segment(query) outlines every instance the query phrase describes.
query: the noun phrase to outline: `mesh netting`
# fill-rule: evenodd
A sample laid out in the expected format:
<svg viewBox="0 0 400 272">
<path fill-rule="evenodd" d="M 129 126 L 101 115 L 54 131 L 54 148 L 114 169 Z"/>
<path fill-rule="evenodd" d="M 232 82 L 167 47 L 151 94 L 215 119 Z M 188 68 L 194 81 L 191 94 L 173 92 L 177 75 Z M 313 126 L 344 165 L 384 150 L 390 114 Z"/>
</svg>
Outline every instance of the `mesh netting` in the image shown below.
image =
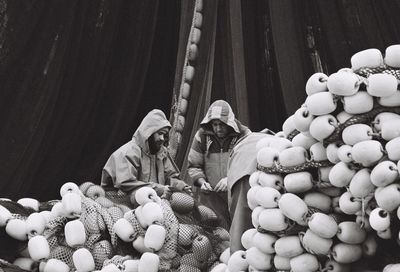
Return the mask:
<svg viewBox="0 0 400 272">
<path fill-rule="evenodd" d="M 175 195 L 175 199 L 179 204 L 175 203 L 175 207 L 174 214 L 179 224 L 177 234 L 177 255 L 173 262 L 171 267 L 174 268 L 180 267 L 178 271 L 210 271 L 220 255 L 229 245 L 229 233 L 224 229 L 218 226 L 218 216 L 214 213 L 212 209 L 200 204 L 196 201 L 192 204 L 193 208 L 191 212 L 180 213 L 188 209 L 181 208 L 188 204 L 188 200 L 184 197 L 179 198 Z M 182 199 L 181 203 L 176 199 Z"/>
<path fill-rule="evenodd" d="M 163 248 L 159 251 L 160 261 L 160 270 L 168 271 L 171 267 L 171 263 L 173 259 L 177 254 L 177 241 L 179 225 L 177 218 L 174 215 L 173 211 L 170 206 L 168 200 L 161 200 L 161 206 L 163 211 L 164 219 L 163 225 L 167 232 L 167 236 L 165 240 Z"/>
<path fill-rule="evenodd" d="M 113 224 L 118 220 L 117 217 L 113 217 L 109 210 L 103 207 L 98 203 L 91 199 L 83 197 L 82 200 L 82 213 L 79 219 L 84 224 L 86 235 L 86 241 L 83 246 L 91 251 L 95 261 L 96 269 L 101 269 L 104 261 L 114 254 L 114 247 L 117 248 L 118 244 L 118 240 L 113 230 Z M 67 245 L 64 234 L 64 228 L 69 219 L 64 217 L 57 217 L 48 223 L 44 235 L 47 239 L 50 247 L 50 258 L 58 259 L 66 263 L 69 267 L 73 268 L 72 255 L 76 249 Z"/>
<path fill-rule="evenodd" d="M 372 68 L 368 67 L 364 67 L 356 71 L 355 72 L 355 73 L 365 77 L 367 77 L 372 74 L 382 73 L 385 74 L 389 74 L 394 76 L 398 79 L 396 80 L 400 80 L 400 69 L 396 69 L 386 66 L 383 66 L 379 67 Z"/>
<path fill-rule="evenodd" d="M 202 257 L 196 256 L 198 260 L 191 264 L 190 267 L 195 267 L 208 272 L 211 265 L 216 261 L 218 257 L 229 245 L 229 234 L 226 230 L 217 228 L 218 218 L 216 214 L 209 208 L 198 203 L 189 195 L 178 192 L 175 192 L 170 195 L 169 201 L 165 200 L 161 201 L 164 215 L 164 226 L 167 231 L 167 237 L 164 246 L 159 252 L 160 260 L 160 270 L 165 271 L 170 271 L 174 269 L 178 269 L 182 263 L 182 256 L 193 253 L 193 241 L 197 236 L 202 235 L 207 238 L 206 242 L 199 247 L 198 251 Z M 190 228 L 191 235 L 187 237 L 189 242 L 185 245 L 178 244 L 178 236 L 183 234 L 178 231 L 182 231 L 181 224 L 185 225 Z M 204 256 L 208 257 L 204 260 Z"/>
<path fill-rule="evenodd" d="M 129 195 L 120 190 L 106 190 L 105 193 L 105 197 L 113 202 L 114 204 L 123 205 L 130 208 L 133 208 L 133 206 L 131 203 Z"/>
<path fill-rule="evenodd" d="M 301 132 L 295 129 L 288 135 L 287 136 L 286 138 L 291 141 L 292 141 L 294 137 L 300 133 Z"/>
<path fill-rule="evenodd" d="M 330 143 L 338 142 L 342 142 L 342 138 L 341 138 L 343 130 L 347 127 L 354 124 L 370 124 L 379 113 L 385 112 L 389 112 L 393 113 L 400 114 L 400 107 L 390 107 L 376 106 L 375 108 L 370 111 L 366 113 L 354 115 L 354 116 L 350 118 L 345 122 L 339 125 L 331 135 L 323 141 L 324 145 L 326 145 Z M 378 141 L 381 138 L 377 138 Z"/>
<path fill-rule="evenodd" d="M 119 268 L 123 268 L 123 263 L 124 261 L 132 259 L 132 257 L 130 256 L 114 255 L 116 256 L 113 256 L 104 261 L 103 265 L 104 267 L 110 264 L 114 264 Z"/>
<path fill-rule="evenodd" d="M 73 263 L 72 256 L 75 250 L 72 248 L 68 246 L 56 245 L 58 246 L 51 247 L 50 256 L 50 258 L 52 258 L 60 260 L 67 264 L 68 266 L 72 268 L 74 267 Z"/>
<path fill-rule="evenodd" d="M 90 182 L 85 182 L 79 187 L 82 193 L 81 202 L 82 211 L 79 218 L 70 218 L 59 216 L 51 220 L 46 226 L 43 236 L 47 239 L 50 249 L 50 258 L 61 260 L 71 268 L 75 270 L 72 256 L 77 249 L 83 247 L 89 250 L 94 258 L 95 268 L 99 270 L 111 263 L 123 269 L 123 261 L 131 259 L 139 259 L 142 255 L 133 248 L 132 242 L 124 242 L 116 234 L 113 228 L 115 223 L 123 217 L 132 225 L 135 235 L 145 237 L 146 231 L 141 225 L 130 202 L 130 197 L 122 191 L 113 190 L 105 191 Z M 196 271 L 209 271 L 211 266 L 215 265 L 219 255 L 229 246 L 229 233 L 224 229 L 218 226 L 218 217 L 212 209 L 198 203 L 193 197 L 185 193 L 174 191 L 159 202 L 164 218 L 162 225 L 166 231 L 166 237 L 162 248 L 154 253 L 158 255 L 160 260 L 159 271 L 188 271 L 192 269 Z M 67 244 L 65 236 L 65 225 L 72 220 L 78 220 L 82 222 L 86 235 L 86 239 L 83 245 L 72 247 Z M 22 209 L 22 213 L 13 213 L 13 217 L 25 220 L 30 213 Z M 49 201 L 41 206 L 49 211 L 58 201 Z M 185 265 L 180 262 L 184 255 Z M 6 204 L 12 209 L 12 202 Z"/>
</svg>

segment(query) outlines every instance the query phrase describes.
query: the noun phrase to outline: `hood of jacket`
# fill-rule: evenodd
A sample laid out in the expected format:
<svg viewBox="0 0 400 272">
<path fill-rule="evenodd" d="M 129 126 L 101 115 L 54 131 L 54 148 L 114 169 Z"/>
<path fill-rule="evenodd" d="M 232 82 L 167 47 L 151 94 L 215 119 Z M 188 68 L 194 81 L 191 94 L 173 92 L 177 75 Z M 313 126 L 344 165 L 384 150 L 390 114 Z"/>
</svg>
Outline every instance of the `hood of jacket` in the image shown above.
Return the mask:
<svg viewBox="0 0 400 272">
<path fill-rule="evenodd" d="M 163 111 L 156 109 L 154 109 L 147 114 L 143 119 L 141 123 L 135 132 L 132 138 L 143 151 L 149 153 L 149 147 L 148 140 L 150 136 L 159 130 L 165 127 L 172 128 Z"/>
<path fill-rule="evenodd" d="M 230 106 L 226 101 L 222 100 L 217 100 L 211 104 L 204 118 L 200 123 L 202 127 L 205 127 L 211 120 L 215 120 L 215 119 L 219 120 L 227 125 L 233 129 L 236 133 L 240 133 L 240 131 L 237 124 L 235 120 L 235 116 Z"/>
</svg>

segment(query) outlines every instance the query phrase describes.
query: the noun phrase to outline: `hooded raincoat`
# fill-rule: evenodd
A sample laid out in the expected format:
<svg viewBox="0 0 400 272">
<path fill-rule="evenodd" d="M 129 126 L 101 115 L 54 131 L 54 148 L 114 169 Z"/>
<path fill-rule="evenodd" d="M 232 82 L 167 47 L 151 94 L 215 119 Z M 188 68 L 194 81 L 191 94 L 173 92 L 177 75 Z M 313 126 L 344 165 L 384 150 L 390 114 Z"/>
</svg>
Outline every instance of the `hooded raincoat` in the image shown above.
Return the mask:
<svg viewBox="0 0 400 272">
<path fill-rule="evenodd" d="M 268 135 L 269 131 L 268 129 L 265 133 L 253 132 L 240 140 L 235 146 L 230 155 L 228 163 L 228 172 L 227 177 L 229 197 L 230 214 L 232 219 L 232 223 L 230 229 L 230 249 L 231 254 L 236 251 L 245 249 L 241 243 L 242 234 L 247 230 L 253 227 L 251 217 L 252 210 L 249 208 L 247 200 L 247 193 L 250 188 L 249 179 L 250 175 L 257 170 L 257 151 L 256 146 L 259 140 L 263 139 L 265 137 L 272 137 L 274 136 Z"/>
<path fill-rule="evenodd" d="M 193 141 L 188 157 L 188 174 L 195 183 L 199 178 L 203 178 L 214 188 L 222 178 L 227 177 L 227 165 L 229 154 L 237 141 L 242 137 L 248 134 L 250 130 L 236 119 L 234 114 L 229 104 L 221 99 L 211 104 L 206 115 L 202 121 Z M 229 214 L 227 192 L 207 192 L 199 191 L 199 201 L 214 210 L 218 216 L 222 226 L 229 230 L 231 220 Z M 211 126 L 210 122 L 215 119 L 219 120 L 230 127 L 230 132 L 223 138 L 218 138 Z"/>
<path fill-rule="evenodd" d="M 179 174 L 179 170 L 170 156 L 166 147 L 163 145 L 157 154 L 151 154 L 148 141 L 150 136 L 159 130 L 166 127 L 170 128 L 171 126 L 164 113 L 160 110 L 155 109 L 149 112 L 144 118 L 130 141 L 122 146 L 111 155 L 103 168 L 101 180 L 101 185 L 105 187 L 114 187 L 128 194 L 143 186 L 150 186 L 158 192 L 162 192 L 165 185 L 172 185 L 181 190 L 186 184 L 182 181 L 177 179 Z"/>
</svg>

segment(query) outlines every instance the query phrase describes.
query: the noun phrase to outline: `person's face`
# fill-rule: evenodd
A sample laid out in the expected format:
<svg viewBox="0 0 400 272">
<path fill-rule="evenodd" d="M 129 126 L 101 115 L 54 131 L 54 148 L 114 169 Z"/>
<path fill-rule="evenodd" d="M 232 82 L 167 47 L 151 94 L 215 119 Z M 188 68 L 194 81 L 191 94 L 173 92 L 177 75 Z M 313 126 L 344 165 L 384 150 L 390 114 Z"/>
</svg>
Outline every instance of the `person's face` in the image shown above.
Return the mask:
<svg viewBox="0 0 400 272">
<path fill-rule="evenodd" d="M 169 128 L 166 127 L 159 130 L 153 134 L 151 136 L 151 140 L 150 142 L 155 146 L 153 146 L 156 151 L 160 150 L 160 149 L 165 142 L 167 138 L 167 134 L 169 133 Z"/>
<path fill-rule="evenodd" d="M 217 136 L 217 137 L 222 138 L 226 137 L 229 131 L 229 126 L 219 120 L 213 120 L 212 119 L 211 124 L 213 131 Z"/>
</svg>

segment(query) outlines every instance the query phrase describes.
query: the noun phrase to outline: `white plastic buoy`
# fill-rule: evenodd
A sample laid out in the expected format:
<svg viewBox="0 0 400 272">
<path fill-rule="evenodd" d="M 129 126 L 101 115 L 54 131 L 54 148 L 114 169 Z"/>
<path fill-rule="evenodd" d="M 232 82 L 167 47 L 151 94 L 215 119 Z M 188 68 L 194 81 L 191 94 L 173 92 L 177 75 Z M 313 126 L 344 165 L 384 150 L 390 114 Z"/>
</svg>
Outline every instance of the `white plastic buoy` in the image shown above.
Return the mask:
<svg viewBox="0 0 400 272">
<path fill-rule="evenodd" d="M 118 237 L 122 240 L 126 242 L 128 242 L 132 241 L 136 238 L 137 234 L 134 230 L 133 226 L 132 225 L 128 220 L 124 218 L 119 218 L 114 224 L 113 229 Z"/>
<path fill-rule="evenodd" d="M 33 260 L 38 261 L 42 261 L 47 259 L 50 255 L 50 247 L 45 237 L 41 235 L 37 235 L 28 240 L 28 248 L 29 254 Z"/>
<path fill-rule="evenodd" d="M 0 227 L 4 227 L 7 223 L 12 217 L 12 215 L 10 211 L 6 208 L 1 205 L 0 206 Z"/>
<path fill-rule="evenodd" d="M 319 92 L 321 93 L 316 93 L 306 98 L 305 104 L 311 114 L 317 116 L 328 114 L 332 112 L 336 109 L 337 105 L 336 101 L 332 93 L 328 92 Z"/>
<path fill-rule="evenodd" d="M 67 244 L 71 247 L 74 247 L 79 246 L 84 244 L 86 240 L 86 235 L 85 228 L 83 224 L 80 220 L 74 220 L 67 222 L 64 228 L 65 239 Z"/>
<path fill-rule="evenodd" d="M 371 111 L 373 108 L 374 102 L 373 98 L 368 92 L 364 91 L 360 91 L 355 94 L 350 96 L 346 96 L 342 98 L 343 105 L 344 111 L 351 115 L 365 113 Z"/>
<path fill-rule="evenodd" d="M 330 93 L 340 96 L 351 96 L 357 93 L 363 80 L 363 78 L 357 75 L 352 72 L 346 71 L 342 71 L 340 72 L 334 73 L 329 76 L 327 84 Z"/>
<path fill-rule="evenodd" d="M 317 117 L 311 122 L 309 130 L 312 137 L 316 139 L 321 142 L 325 139 L 329 137 L 335 130 L 338 125 L 336 118 L 332 115 L 328 114 L 324 115 L 322 115 Z"/>
<path fill-rule="evenodd" d="M 150 225 L 146 231 L 144 239 L 144 245 L 148 248 L 152 249 L 154 251 L 159 251 L 162 247 L 164 244 L 166 236 L 166 231 L 164 227 L 160 225 L 153 224 L 151 225 Z"/>
<path fill-rule="evenodd" d="M 60 260 L 56 259 L 49 259 L 46 263 L 45 267 L 44 268 L 44 272 L 69 272 L 70 270 L 69 266 L 67 264 Z"/>
<path fill-rule="evenodd" d="M 395 93 L 389 96 L 382 97 L 378 98 L 378 103 L 383 106 L 388 107 L 395 107 L 400 106 L 400 92 L 398 89 Z"/>
<path fill-rule="evenodd" d="M 36 211 L 39 211 L 39 208 L 40 204 L 38 200 L 33 198 L 22 198 L 17 201 L 17 203 L 18 203 L 25 207 L 31 208 Z"/>
<path fill-rule="evenodd" d="M 326 74 L 322 73 L 316 73 L 312 75 L 307 81 L 305 88 L 307 95 L 311 95 L 315 93 L 327 91 L 327 83 L 328 77 Z"/>
<path fill-rule="evenodd" d="M 87 272 L 95 270 L 95 264 L 94 259 L 92 255 L 88 249 L 84 248 L 80 248 L 73 253 L 72 257 L 74 265 L 77 270 L 78 271 L 83 272 Z"/>
<path fill-rule="evenodd" d="M 370 48 L 372 49 L 367 49 L 356 53 L 352 56 L 350 62 L 351 62 L 352 70 L 355 71 L 360 70 L 358 69 L 366 67 L 371 68 L 376 68 L 384 65 L 383 57 L 381 51 L 375 48 Z"/>
<path fill-rule="evenodd" d="M 306 106 L 302 106 L 304 107 L 300 107 L 293 115 L 293 121 L 294 125 L 298 131 L 308 131 L 309 128 L 311 123 L 314 118 L 314 114 L 313 116 L 309 111 Z"/>
<path fill-rule="evenodd" d="M 390 96 L 395 94 L 397 90 L 397 85 L 398 85 L 396 77 L 390 74 L 373 74 L 368 77 L 367 92 L 371 95 L 377 97 L 385 97 Z"/>
<path fill-rule="evenodd" d="M 72 192 L 67 192 L 62 198 L 62 205 L 64 209 L 65 215 L 66 217 L 70 218 L 74 218 L 79 217 L 82 212 L 82 208 L 81 197 L 79 194 Z"/>
<path fill-rule="evenodd" d="M 385 64 L 391 67 L 396 68 L 400 68 L 400 44 L 395 44 L 397 45 L 392 45 L 386 48 L 385 52 L 385 56 L 384 60 Z"/>
</svg>

